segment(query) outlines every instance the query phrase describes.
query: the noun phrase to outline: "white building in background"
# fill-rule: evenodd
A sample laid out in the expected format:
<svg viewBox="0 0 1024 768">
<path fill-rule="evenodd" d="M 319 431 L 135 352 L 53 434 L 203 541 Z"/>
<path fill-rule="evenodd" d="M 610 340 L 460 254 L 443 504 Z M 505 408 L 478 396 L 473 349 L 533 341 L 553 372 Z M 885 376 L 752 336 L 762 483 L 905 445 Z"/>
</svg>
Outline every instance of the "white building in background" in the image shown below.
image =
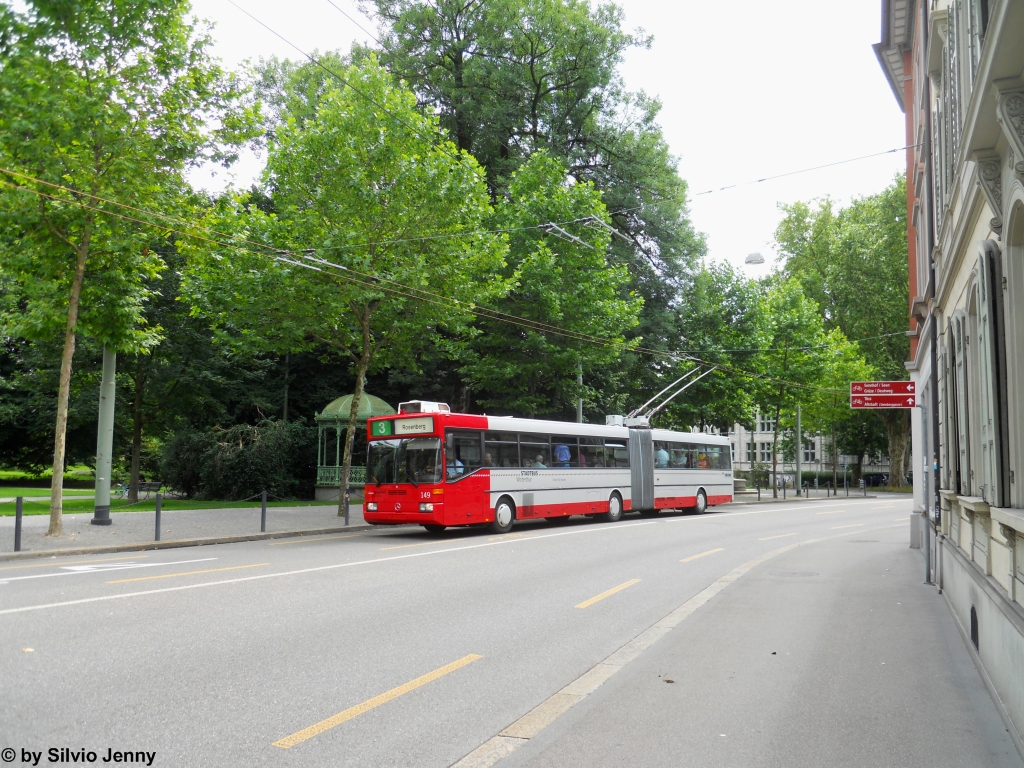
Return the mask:
<svg viewBox="0 0 1024 768">
<path fill-rule="evenodd" d="M 874 48 L 906 117 L 907 152 L 911 359 L 906 365 L 917 386 L 920 413 L 912 420 L 916 508 L 941 518 L 930 555 L 936 579 L 993 692 L 1019 750 L 1024 757 L 1024 431 L 1024 0 L 882 0 L 882 41 Z"/>
<path fill-rule="evenodd" d="M 737 473 L 746 473 L 757 467 L 771 466 L 773 459 L 773 441 L 775 426 L 774 419 L 758 413 L 754 421 L 754 431 L 737 422 L 729 432 L 732 449 L 733 470 Z M 833 474 L 833 460 L 830 441 L 826 436 L 804 433 L 803 438 L 803 448 L 801 458 L 801 473 L 817 472 L 822 475 L 821 482 Z M 889 472 L 889 459 L 883 455 L 867 456 L 862 463 L 862 474 L 871 483 Z M 796 464 L 795 460 L 784 460 L 781 434 L 778 449 L 778 472 L 780 476 L 786 475 L 790 482 L 795 478 Z M 845 470 L 852 468 L 856 463 L 856 457 L 839 454 L 836 468 L 841 486 Z"/>
</svg>

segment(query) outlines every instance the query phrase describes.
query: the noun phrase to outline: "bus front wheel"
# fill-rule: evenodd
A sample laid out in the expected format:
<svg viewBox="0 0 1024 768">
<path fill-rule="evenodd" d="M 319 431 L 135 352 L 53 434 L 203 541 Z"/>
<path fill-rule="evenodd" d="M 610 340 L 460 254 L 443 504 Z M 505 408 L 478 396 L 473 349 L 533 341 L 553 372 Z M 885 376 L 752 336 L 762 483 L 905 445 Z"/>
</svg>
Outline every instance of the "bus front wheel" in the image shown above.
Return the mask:
<svg viewBox="0 0 1024 768">
<path fill-rule="evenodd" d="M 447 528 L 444 525 L 426 524 L 423 525 L 427 532 L 433 534 L 437 534 L 442 532 Z"/>
<path fill-rule="evenodd" d="M 613 493 L 609 500 L 609 511 L 600 515 L 600 519 L 607 522 L 616 522 L 620 520 L 622 516 L 623 507 L 621 499 L 617 493 Z"/>
<path fill-rule="evenodd" d="M 510 531 L 513 525 L 515 518 L 515 513 L 514 506 L 510 499 L 506 498 L 501 498 L 495 508 L 494 519 L 490 526 L 492 531 L 496 533 L 506 533 Z"/>
</svg>

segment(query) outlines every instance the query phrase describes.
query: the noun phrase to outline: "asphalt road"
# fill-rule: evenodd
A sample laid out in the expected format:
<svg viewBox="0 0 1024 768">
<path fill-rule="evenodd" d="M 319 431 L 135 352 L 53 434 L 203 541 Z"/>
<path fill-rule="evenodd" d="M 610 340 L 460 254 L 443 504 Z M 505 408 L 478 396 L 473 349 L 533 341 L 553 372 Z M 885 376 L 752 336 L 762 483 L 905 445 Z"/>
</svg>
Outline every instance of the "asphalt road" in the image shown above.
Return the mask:
<svg viewBox="0 0 1024 768">
<path fill-rule="evenodd" d="M 618 523 L 527 524 L 502 537 L 471 529 L 434 536 L 404 529 L 126 554 L 0 564 L 0 748 L 41 752 L 44 766 L 49 748 L 94 751 L 100 763 L 108 751 L 155 752 L 154 766 L 416 766 L 487 765 L 508 753 L 501 765 L 635 765 L 810 766 L 839 765 L 1018 766 L 1022 765 L 938 594 L 923 585 L 921 555 L 907 549 L 910 500 L 883 498 L 750 506 L 698 516 L 627 517 Z"/>
</svg>

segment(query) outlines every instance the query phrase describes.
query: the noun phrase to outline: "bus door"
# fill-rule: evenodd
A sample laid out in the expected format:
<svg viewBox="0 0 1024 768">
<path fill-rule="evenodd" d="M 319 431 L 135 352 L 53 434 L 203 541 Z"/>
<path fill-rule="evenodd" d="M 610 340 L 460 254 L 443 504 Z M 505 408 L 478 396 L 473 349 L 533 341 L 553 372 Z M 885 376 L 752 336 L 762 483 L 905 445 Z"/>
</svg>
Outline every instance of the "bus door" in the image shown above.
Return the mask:
<svg viewBox="0 0 1024 768">
<path fill-rule="evenodd" d="M 643 429 L 629 429 L 629 452 L 631 475 L 631 511 L 654 509 L 654 462 L 653 439 L 651 431 Z"/>
</svg>

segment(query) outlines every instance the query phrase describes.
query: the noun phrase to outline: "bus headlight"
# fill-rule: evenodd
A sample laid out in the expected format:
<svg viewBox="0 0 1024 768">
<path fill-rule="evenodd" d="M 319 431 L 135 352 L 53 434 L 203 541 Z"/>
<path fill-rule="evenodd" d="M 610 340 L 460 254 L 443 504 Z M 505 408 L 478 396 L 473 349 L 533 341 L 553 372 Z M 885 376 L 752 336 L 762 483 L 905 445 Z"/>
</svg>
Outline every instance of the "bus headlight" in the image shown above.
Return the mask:
<svg viewBox="0 0 1024 768">
<path fill-rule="evenodd" d="M 378 506 L 376 502 L 370 502 L 366 504 L 366 511 L 375 512 L 377 511 Z"/>
<path fill-rule="evenodd" d="M 434 508 L 434 503 L 419 503 L 419 512 L 432 512 Z"/>
</svg>

